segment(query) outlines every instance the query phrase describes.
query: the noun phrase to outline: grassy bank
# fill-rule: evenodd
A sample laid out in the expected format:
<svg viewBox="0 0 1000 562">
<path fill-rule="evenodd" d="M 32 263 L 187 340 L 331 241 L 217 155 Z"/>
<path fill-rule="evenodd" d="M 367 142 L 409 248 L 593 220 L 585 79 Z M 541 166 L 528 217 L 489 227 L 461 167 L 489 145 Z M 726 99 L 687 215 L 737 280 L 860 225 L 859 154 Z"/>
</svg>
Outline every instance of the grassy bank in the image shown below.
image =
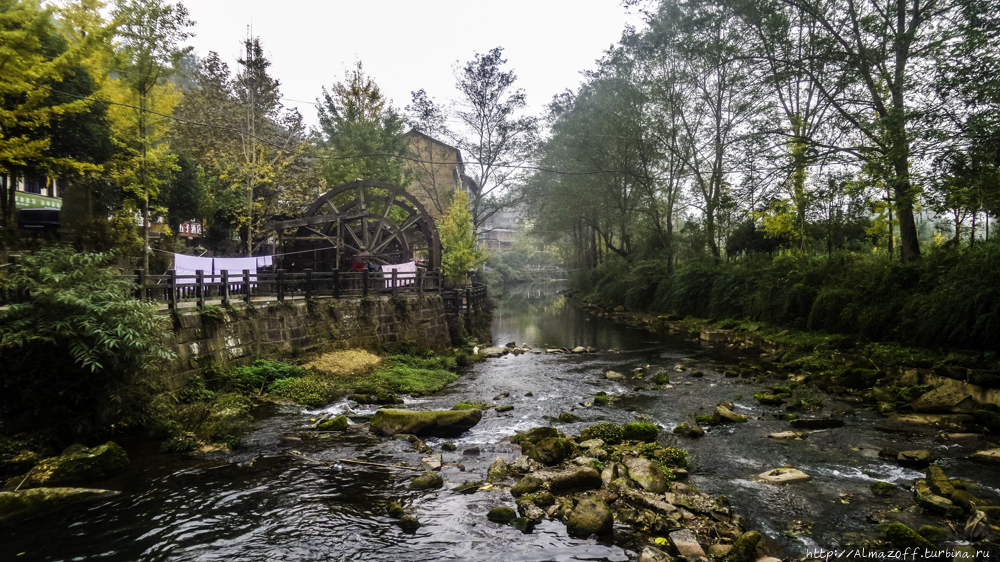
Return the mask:
<svg viewBox="0 0 1000 562">
<path fill-rule="evenodd" d="M 588 301 L 607 307 L 623 306 L 629 310 L 720 320 L 727 319 L 765 323 L 792 329 L 842 335 L 860 342 L 894 342 L 918 347 L 975 349 L 994 355 L 1000 341 L 1000 243 L 990 241 L 958 252 L 951 248 L 931 249 L 920 262 L 909 264 L 889 261 L 880 256 L 845 253 L 827 257 L 757 256 L 727 263 L 696 261 L 683 263 L 670 272 L 666 262 L 654 260 L 634 262 L 610 260 L 594 271 L 577 275 L 572 282 Z"/>
<path fill-rule="evenodd" d="M 165 449 L 179 452 L 191 450 L 203 443 L 224 443 L 235 445 L 240 435 L 248 431 L 253 421 L 250 411 L 253 399 L 287 400 L 311 407 L 321 407 L 346 394 L 361 394 L 384 400 L 394 400 L 396 393 L 418 395 L 436 392 L 457 379 L 455 368 L 471 359 L 461 351 L 454 356 L 437 355 L 432 352 L 397 353 L 382 356 L 363 350 L 344 350 L 324 354 L 300 365 L 258 359 L 250 365 L 226 368 L 210 366 L 177 393 L 159 395 L 153 405 L 155 421 L 152 425 L 153 435 L 165 443 Z"/>
</svg>

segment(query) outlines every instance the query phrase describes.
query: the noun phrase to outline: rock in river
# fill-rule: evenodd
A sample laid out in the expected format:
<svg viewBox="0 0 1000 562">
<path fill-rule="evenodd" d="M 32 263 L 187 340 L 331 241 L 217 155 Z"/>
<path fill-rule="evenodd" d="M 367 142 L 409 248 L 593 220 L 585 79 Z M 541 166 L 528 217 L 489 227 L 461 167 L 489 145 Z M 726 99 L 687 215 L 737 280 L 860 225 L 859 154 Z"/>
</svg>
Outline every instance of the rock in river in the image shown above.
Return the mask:
<svg viewBox="0 0 1000 562">
<path fill-rule="evenodd" d="M 415 478 L 409 485 L 408 488 L 414 490 L 421 490 L 425 489 L 438 488 L 442 487 L 444 483 L 443 479 L 439 474 L 432 472 L 426 472 Z"/>
<path fill-rule="evenodd" d="M 779 484 L 809 480 L 811 477 L 800 470 L 793 468 L 779 468 L 758 474 L 758 478 L 765 482 Z"/>
<path fill-rule="evenodd" d="M 398 434 L 433 435 L 446 436 L 459 434 L 475 426 L 482 418 L 482 411 L 478 409 L 462 410 L 430 411 L 414 411 L 395 409 L 380 409 L 372 418 L 370 423 L 371 431 L 379 435 L 388 436 Z"/>
<path fill-rule="evenodd" d="M 124 450 L 115 443 L 110 442 L 95 448 L 78 450 L 62 456 L 45 459 L 33 468 L 30 472 L 22 487 L 38 487 L 105 478 L 118 473 L 128 466 L 129 460 Z"/>
<path fill-rule="evenodd" d="M 658 466 L 646 458 L 638 457 L 624 460 L 624 464 L 628 468 L 629 476 L 639 484 L 646 491 L 656 494 L 661 494 L 667 490 L 667 482 Z"/>
<path fill-rule="evenodd" d="M 588 497 L 580 500 L 570 513 L 567 522 L 567 530 L 571 536 L 587 537 L 594 534 L 599 535 L 610 535 L 613 530 L 614 517 L 612 512 L 605 502 L 595 497 Z"/>
<path fill-rule="evenodd" d="M 66 505 L 83 501 L 108 498 L 121 493 L 116 491 L 92 489 L 56 487 L 54 488 L 38 488 L 8 492 L 0 492 L 0 520 L 13 516 L 18 516 L 54 508 L 60 508 Z"/>
</svg>

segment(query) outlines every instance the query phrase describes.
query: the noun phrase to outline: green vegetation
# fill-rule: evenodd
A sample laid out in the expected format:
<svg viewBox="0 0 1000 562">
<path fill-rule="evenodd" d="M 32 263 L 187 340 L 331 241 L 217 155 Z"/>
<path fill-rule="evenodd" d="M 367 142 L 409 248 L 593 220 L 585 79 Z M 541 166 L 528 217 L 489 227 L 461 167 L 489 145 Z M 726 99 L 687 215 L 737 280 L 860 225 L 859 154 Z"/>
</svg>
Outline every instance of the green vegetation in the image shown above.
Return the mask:
<svg viewBox="0 0 1000 562">
<path fill-rule="evenodd" d="M 870 256 L 838 253 L 830 257 L 757 257 L 732 263 L 687 262 L 669 274 L 665 265 L 653 260 L 631 264 L 622 260 L 610 260 L 586 278 L 577 278 L 591 301 L 607 306 L 624 305 L 629 308 L 698 318 L 739 319 L 744 327 L 764 336 L 770 335 L 762 326 L 773 325 L 775 333 L 782 329 L 809 330 L 817 333 L 784 334 L 784 338 L 805 351 L 854 349 L 856 340 L 886 341 L 933 346 L 992 349 L 995 334 L 1000 332 L 1000 242 L 990 241 L 959 253 L 943 250 L 930 252 L 919 262 L 904 264 Z M 905 363 L 930 366 L 941 358 L 930 352 L 872 343 L 862 350 L 877 365 Z"/>
<path fill-rule="evenodd" d="M 151 368 L 172 356 L 164 340 L 165 320 L 157 315 L 157 307 L 133 298 L 131 281 L 121 278 L 112 266 L 114 255 L 79 253 L 67 247 L 50 247 L 26 258 L 0 281 L 4 291 L 29 295 L 28 300 L 14 304 L 0 314 L 0 361 L 4 366 L 4 376 L 0 378 L 0 416 L 15 428 L 22 423 L 44 422 L 54 412 L 61 412 L 60 419 L 82 416 L 100 424 L 134 425 L 143 421 L 147 413 L 145 408 L 157 384 Z"/>
<path fill-rule="evenodd" d="M 474 409 L 487 410 L 492 407 L 488 404 L 480 402 L 461 402 L 452 407 L 452 410 L 472 410 Z"/>
<path fill-rule="evenodd" d="M 644 422 L 631 422 L 624 425 L 622 429 L 622 439 L 628 441 L 632 441 L 655 442 L 660 430 L 655 424 Z"/>
<path fill-rule="evenodd" d="M 599 439 L 603 441 L 608 445 L 612 445 L 620 443 L 623 438 L 623 430 L 621 426 L 610 422 L 601 422 L 588 427 L 584 430 L 588 439 Z"/>
</svg>

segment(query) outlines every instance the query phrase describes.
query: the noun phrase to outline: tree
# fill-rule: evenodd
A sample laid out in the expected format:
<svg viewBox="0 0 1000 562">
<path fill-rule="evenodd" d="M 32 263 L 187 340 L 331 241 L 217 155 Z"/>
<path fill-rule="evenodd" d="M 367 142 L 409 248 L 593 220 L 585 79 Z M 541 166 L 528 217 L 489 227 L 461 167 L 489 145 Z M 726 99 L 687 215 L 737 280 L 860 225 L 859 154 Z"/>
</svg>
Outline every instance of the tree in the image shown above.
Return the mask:
<svg viewBox="0 0 1000 562">
<path fill-rule="evenodd" d="M 456 115 L 466 130 L 453 133 L 456 147 L 464 151 L 471 160 L 469 164 L 473 181 L 470 186 L 472 219 L 475 230 L 497 211 L 515 204 L 518 199 L 509 191 L 526 177 L 527 171 L 522 167 L 532 159 L 532 151 L 536 143 L 537 118 L 519 115 L 526 105 L 526 95 L 522 89 L 512 89 L 517 77 L 513 71 L 501 69 L 507 62 L 502 56 L 503 48 L 497 47 L 485 54 L 475 53 L 475 58 L 456 71 L 457 85 L 460 95 Z"/>
<path fill-rule="evenodd" d="M 241 70 L 235 81 L 235 96 L 243 117 L 240 138 L 240 157 L 224 178 L 238 181 L 245 187 L 246 205 L 243 218 L 247 256 L 251 256 L 255 248 L 268 237 L 262 224 L 287 204 L 301 204 L 304 185 L 295 181 L 307 172 L 308 166 L 303 161 L 306 146 L 305 129 L 301 116 L 296 110 L 286 110 L 280 101 L 280 82 L 267 73 L 270 63 L 263 54 L 259 38 L 253 37 L 244 41 L 245 57 L 240 59 Z M 302 168 L 295 174 L 295 167 Z M 254 233 L 264 234 L 256 237 Z"/>
<path fill-rule="evenodd" d="M 442 246 L 442 272 L 448 282 L 455 284 L 464 284 L 469 271 L 477 269 L 485 263 L 487 256 L 483 250 L 477 248 L 477 238 L 473 227 L 471 214 L 468 209 L 468 199 L 463 190 L 456 190 L 448 213 L 441 221 L 439 228 L 440 238 Z"/>
<path fill-rule="evenodd" d="M 69 173 L 97 170 L 98 166 L 65 149 L 69 139 L 65 140 L 62 147 L 53 145 L 54 125 L 91 110 L 93 103 L 78 96 L 89 94 L 86 73 L 78 63 L 91 44 L 68 45 L 52 24 L 53 12 L 51 8 L 43 9 L 37 0 L 0 0 L 0 219 L 7 228 L 14 228 L 14 176 L 33 170 L 49 173 Z M 59 94 L 53 90 L 70 90 L 71 95 Z"/>
<path fill-rule="evenodd" d="M 120 132 L 120 139 L 129 156 L 120 164 L 118 178 L 125 189 L 139 198 L 143 222 L 143 268 L 149 270 L 150 201 L 157 196 L 159 184 L 167 173 L 173 171 L 173 159 L 166 146 L 155 142 L 165 135 L 168 125 L 167 118 L 155 114 L 170 114 L 177 98 L 167 81 L 173 69 L 187 50 L 180 47 L 181 43 L 192 35 L 186 30 L 195 23 L 188 18 L 188 12 L 182 3 L 171 4 L 163 0 L 115 0 L 112 16 L 116 32 L 117 46 L 115 70 L 119 75 L 117 80 L 125 101 L 138 106 L 131 120 L 124 119 L 118 122 L 126 126 Z"/>
<path fill-rule="evenodd" d="M 346 72 L 344 80 L 333 85 L 332 90 L 323 89 L 322 97 L 318 100 L 319 122 L 322 137 L 319 144 L 322 153 L 326 158 L 322 165 L 322 172 L 328 186 L 333 187 L 358 179 L 373 179 L 404 187 L 403 159 L 408 155 L 408 143 L 404 135 L 405 120 L 392 106 L 373 79 L 364 72 L 362 63 L 358 61 L 354 69 Z"/>
</svg>

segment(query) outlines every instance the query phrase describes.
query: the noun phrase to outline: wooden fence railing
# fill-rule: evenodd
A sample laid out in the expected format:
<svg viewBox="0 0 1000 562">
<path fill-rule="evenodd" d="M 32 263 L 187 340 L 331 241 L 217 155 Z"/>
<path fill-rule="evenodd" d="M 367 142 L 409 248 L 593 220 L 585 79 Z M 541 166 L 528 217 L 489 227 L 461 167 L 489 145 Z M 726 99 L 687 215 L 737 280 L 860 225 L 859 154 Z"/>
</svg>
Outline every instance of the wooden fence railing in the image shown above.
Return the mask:
<svg viewBox="0 0 1000 562">
<path fill-rule="evenodd" d="M 131 277 L 135 283 L 135 295 L 137 299 L 164 302 L 170 310 L 185 302 L 194 302 L 199 307 L 204 307 L 207 300 L 220 301 L 223 306 L 235 301 L 251 302 L 253 298 L 274 297 L 279 301 L 295 298 L 344 297 L 361 297 L 405 293 L 437 293 L 443 291 L 441 273 L 420 271 L 407 273 L 387 272 L 314 272 L 309 270 L 292 272 L 279 270 L 274 273 L 252 273 L 248 270 L 237 272 L 221 271 L 214 274 L 196 271 L 194 275 L 181 275 L 172 270 L 163 275 L 148 275 L 140 268 Z"/>
<path fill-rule="evenodd" d="M 298 298 L 328 298 L 371 297 L 384 295 L 433 293 L 441 295 L 446 313 L 467 315 L 482 308 L 489 298 L 486 285 L 478 284 L 462 288 L 445 288 L 440 271 L 393 272 L 314 272 L 309 270 L 292 272 L 281 270 L 271 273 L 243 271 L 237 272 L 222 271 L 214 273 L 199 271 L 192 275 L 177 274 L 173 269 L 162 275 L 150 275 L 138 268 L 133 274 L 122 276 L 132 280 L 135 286 L 134 294 L 137 299 L 165 303 L 168 309 L 176 309 L 187 303 L 202 308 L 209 304 L 228 305 L 235 302 L 251 303 L 253 299 L 272 297 L 279 301 Z M 27 295 L 5 293 L 0 296 L 0 306 L 27 300 Z"/>
</svg>

